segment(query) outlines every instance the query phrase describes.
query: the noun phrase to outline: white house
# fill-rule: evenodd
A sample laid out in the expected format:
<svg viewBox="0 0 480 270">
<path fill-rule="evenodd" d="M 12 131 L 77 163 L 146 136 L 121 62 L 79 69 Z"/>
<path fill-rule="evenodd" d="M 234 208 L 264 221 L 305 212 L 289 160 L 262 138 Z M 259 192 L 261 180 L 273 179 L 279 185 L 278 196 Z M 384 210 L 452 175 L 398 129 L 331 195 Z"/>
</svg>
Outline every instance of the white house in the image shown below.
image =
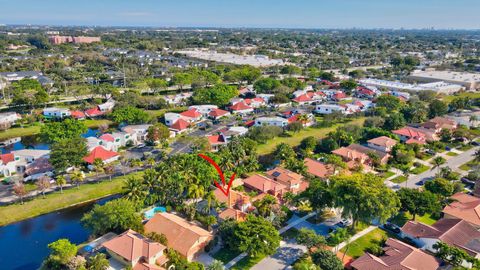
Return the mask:
<svg viewBox="0 0 480 270">
<path fill-rule="evenodd" d="M 180 114 L 176 113 L 171 113 L 169 112 L 164 114 L 165 124 L 168 126 L 170 126 L 174 124 L 178 119 L 182 118 Z"/>
<path fill-rule="evenodd" d="M 20 114 L 13 112 L 7 112 L 3 113 L 0 113 L 0 129 L 6 129 L 10 127 L 18 120 L 22 118 L 21 117 Z"/>
<path fill-rule="evenodd" d="M 148 128 L 152 125 L 150 124 L 142 124 L 140 125 L 132 125 L 124 126 L 121 130 L 126 133 L 130 134 L 130 138 L 138 143 L 144 142 L 148 133 Z"/>
<path fill-rule="evenodd" d="M 72 116 L 70 110 L 64 108 L 50 107 L 51 108 L 47 108 L 43 109 L 43 116 L 48 119 L 61 119 Z"/>
<path fill-rule="evenodd" d="M 315 106 L 314 112 L 320 114 L 330 114 L 334 112 L 340 112 L 343 114 L 347 114 L 349 113 L 346 106 L 343 106 L 335 104 L 319 104 Z"/>
<path fill-rule="evenodd" d="M 4 154 L 0 155 L 0 170 L 3 175 L 3 176 L 7 177 L 17 172 L 17 164 L 18 156 L 17 158 L 11 153 L 7 154 Z"/>
<path fill-rule="evenodd" d="M 242 101 L 243 102 L 238 102 L 231 106 L 230 105 L 230 110 L 233 112 L 231 113 L 243 115 L 251 113 L 255 110 L 254 109 L 246 104 Z"/>
<path fill-rule="evenodd" d="M 115 100 L 112 99 L 108 99 L 107 102 L 98 105 L 98 109 L 103 112 L 107 112 L 113 110 L 113 109 L 115 105 Z"/>
<path fill-rule="evenodd" d="M 197 111 L 202 114 L 203 117 L 207 117 L 210 112 L 216 109 L 218 109 L 218 106 L 214 105 L 194 105 L 189 107 L 189 110 L 195 109 Z"/>
<path fill-rule="evenodd" d="M 260 117 L 256 119 L 255 120 L 255 126 L 265 126 L 265 125 L 269 126 L 273 126 L 286 127 L 288 124 L 288 120 L 284 118 L 278 117 Z"/>
</svg>

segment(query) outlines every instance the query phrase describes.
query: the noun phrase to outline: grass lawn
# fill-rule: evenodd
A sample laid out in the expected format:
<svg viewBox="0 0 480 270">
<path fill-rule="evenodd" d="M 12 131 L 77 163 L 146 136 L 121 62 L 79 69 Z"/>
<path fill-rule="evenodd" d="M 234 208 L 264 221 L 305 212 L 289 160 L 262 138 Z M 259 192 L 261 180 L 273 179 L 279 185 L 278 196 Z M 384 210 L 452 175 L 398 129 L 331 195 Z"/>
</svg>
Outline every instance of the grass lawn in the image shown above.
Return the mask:
<svg viewBox="0 0 480 270">
<path fill-rule="evenodd" d="M 271 140 L 264 144 L 260 144 L 258 147 L 258 151 L 259 155 L 263 155 L 271 153 L 279 143 L 286 143 L 293 147 L 298 146 L 303 139 L 307 137 L 312 136 L 318 139 L 325 137 L 329 132 L 336 130 L 337 127 L 347 124 L 351 124 L 362 125 L 365 119 L 366 118 L 362 117 L 343 124 L 338 124 L 331 127 L 321 128 L 316 128 L 312 127 L 306 128 L 297 133 L 295 133 L 290 137 L 277 137 Z"/>
<path fill-rule="evenodd" d="M 480 93 L 476 92 L 463 92 L 465 93 L 461 93 L 453 95 L 449 95 L 442 97 L 442 100 L 448 103 L 449 103 L 454 99 L 458 97 L 467 97 L 471 99 L 478 98 L 480 98 Z"/>
<path fill-rule="evenodd" d="M 263 259 L 266 257 L 263 255 L 261 255 L 257 257 L 250 257 L 248 256 L 242 259 L 230 269 L 235 270 L 246 270 L 251 268 Z"/>
<path fill-rule="evenodd" d="M 215 258 L 217 260 L 221 261 L 226 264 L 226 263 L 230 262 L 233 258 L 237 257 L 240 253 L 235 251 L 232 251 L 226 248 L 222 248 L 211 257 Z"/>
<path fill-rule="evenodd" d="M 29 192 L 33 191 L 37 189 L 37 185 L 33 183 L 29 182 L 24 185 L 24 186 L 27 192 Z"/>
<path fill-rule="evenodd" d="M 12 138 L 25 136 L 34 135 L 40 133 L 40 130 L 41 126 L 39 125 L 34 125 L 29 127 L 21 128 L 11 128 L 7 130 L 3 131 L 0 132 L 0 141 L 6 140 Z"/>
<path fill-rule="evenodd" d="M 458 154 L 454 152 L 449 152 L 445 154 L 448 156 L 452 156 L 450 157 L 458 156 Z"/>
<path fill-rule="evenodd" d="M 405 176 L 401 175 L 397 177 L 396 177 L 389 181 L 391 181 L 391 182 L 399 184 L 405 182 L 407 180 Z"/>
<path fill-rule="evenodd" d="M 430 167 L 422 164 L 419 165 L 421 166 L 415 167 L 412 171 L 411 169 L 411 173 L 415 174 L 419 174 L 424 172 L 430 169 Z"/>
<path fill-rule="evenodd" d="M 113 124 L 113 122 L 109 120 L 105 119 L 97 119 L 99 120 L 91 119 L 87 119 L 83 121 L 88 128 L 96 128 L 102 125 L 106 125 L 105 124 L 109 126 Z"/>
<path fill-rule="evenodd" d="M 96 184 L 84 184 L 78 188 L 72 188 L 65 190 L 63 194 L 59 192 L 54 192 L 46 195 L 45 200 L 40 196 L 23 204 L 16 204 L 0 207 L 0 226 L 48 213 L 77 204 L 86 202 L 111 195 L 120 193 L 122 188 L 125 177 L 121 176 L 112 179 L 112 181 L 107 180 Z M 137 172 L 136 174 L 142 174 L 142 172 Z"/>
<path fill-rule="evenodd" d="M 471 161 L 470 161 L 460 166 L 459 168 L 465 171 L 469 171 L 474 167 L 480 165 L 480 163 L 473 160 Z"/>
<path fill-rule="evenodd" d="M 381 177 L 385 178 L 386 179 L 387 179 L 392 176 L 396 174 L 395 173 L 390 171 L 385 172 L 381 173 Z"/>
<path fill-rule="evenodd" d="M 403 226 L 406 222 L 412 219 L 412 215 L 408 212 L 401 212 L 398 214 L 393 218 L 392 218 L 391 222 L 399 226 Z M 437 220 L 437 219 L 431 217 L 431 214 L 427 214 L 423 216 L 416 216 L 415 220 L 424 223 L 428 225 L 430 225 L 434 224 Z"/>
<path fill-rule="evenodd" d="M 381 240 L 388 237 L 388 233 L 378 228 L 350 243 L 347 251 L 345 247 L 340 250 L 344 254 L 346 250 L 346 255 L 355 258 L 362 256 L 368 248 L 375 246 L 379 246 Z"/>
<path fill-rule="evenodd" d="M 473 146 L 469 144 L 466 144 L 458 148 L 458 150 L 463 151 L 467 151 L 471 149 L 472 147 L 473 149 Z"/>
</svg>

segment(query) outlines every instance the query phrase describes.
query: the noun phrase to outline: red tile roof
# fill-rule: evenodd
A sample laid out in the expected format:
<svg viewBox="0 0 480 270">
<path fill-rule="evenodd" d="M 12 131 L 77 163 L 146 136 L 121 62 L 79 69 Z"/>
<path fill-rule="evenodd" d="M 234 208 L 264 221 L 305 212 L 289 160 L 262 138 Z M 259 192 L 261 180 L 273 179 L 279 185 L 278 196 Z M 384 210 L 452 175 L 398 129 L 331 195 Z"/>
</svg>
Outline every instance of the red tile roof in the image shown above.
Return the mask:
<svg viewBox="0 0 480 270">
<path fill-rule="evenodd" d="M 241 222 L 246 220 L 247 214 L 241 211 L 231 208 L 227 208 L 219 214 L 219 218 L 223 219 L 224 220 L 231 219 Z"/>
<path fill-rule="evenodd" d="M 413 138 L 423 140 L 426 138 L 426 134 L 415 130 L 409 127 L 405 127 L 400 129 L 392 131 L 392 133 L 402 136 L 408 137 L 409 138 Z"/>
<path fill-rule="evenodd" d="M 389 148 L 392 147 L 397 144 L 397 141 L 388 137 L 384 136 L 382 136 L 380 137 L 374 138 L 367 141 L 369 143 L 375 144 L 376 145 L 385 147 Z"/>
<path fill-rule="evenodd" d="M 268 177 L 277 181 L 285 185 L 291 185 L 300 184 L 303 180 L 303 176 L 301 175 L 281 167 L 277 167 L 273 169 L 266 172 L 267 177 Z"/>
<path fill-rule="evenodd" d="M 71 116 L 77 119 L 85 118 L 85 113 L 82 112 L 82 111 L 74 110 L 76 111 L 71 111 Z"/>
<path fill-rule="evenodd" d="M 195 119 L 200 117 L 202 116 L 200 112 L 199 112 L 195 109 L 193 109 L 195 108 L 188 110 L 181 113 L 179 114 L 182 116 L 191 118 Z"/>
<path fill-rule="evenodd" d="M 114 137 L 110 134 L 104 134 L 100 136 L 100 139 L 106 141 L 110 142 L 114 142 L 115 141 Z"/>
<path fill-rule="evenodd" d="M 96 108 L 92 108 L 85 111 L 85 114 L 90 117 L 101 116 L 99 115 L 103 115 L 107 112 L 104 112 L 98 109 L 98 107 L 94 107 Z"/>
<path fill-rule="evenodd" d="M 95 160 L 96 159 L 100 159 L 103 161 L 107 160 L 114 157 L 118 156 L 118 153 L 114 151 L 110 151 L 101 146 L 96 146 L 90 153 L 90 154 L 83 158 L 84 161 L 92 165 Z"/>
<path fill-rule="evenodd" d="M 475 197 L 464 193 L 458 193 L 451 196 L 453 202 L 446 206 L 443 210 L 444 214 L 457 218 L 462 219 L 476 226 L 480 226 L 480 198 Z"/>
<path fill-rule="evenodd" d="M 394 269 L 403 270 L 437 270 L 440 266 L 440 260 L 416 248 L 395 239 L 389 238 L 386 242 L 386 246 L 383 248 L 385 253 L 384 255 L 378 257 L 374 255 L 367 253 L 350 264 L 354 269 L 361 270 L 390 270 Z"/>
<path fill-rule="evenodd" d="M 10 153 L 6 154 L 4 154 L 0 155 L 0 159 L 4 165 L 9 164 L 7 163 L 11 162 L 15 160 L 14 154 Z"/>
<path fill-rule="evenodd" d="M 175 123 L 171 125 L 171 128 L 175 130 L 180 131 L 184 130 L 188 128 L 190 124 L 186 121 L 180 118 L 175 122 Z"/>
<path fill-rule="evenodd" d="M 347 95 L 344 93 L 342 92 L 338 92 L 334 94 L 333 97 L 334 99 L 338 100 L 347 98 Z"/>
<path fill-rule="evenodd" d="M 230 112 L 220 109 L 216 108 L 218 109 L 213 109 L 213 110 L 209 112 L 209 115 L 213 117 L 219 117 L 227 114 Z"/>
<path fill-rule="evenodd" d="M 255 174 L 243 180 L 244 184 L 251 188 L 255 189 L 264 193 L 268 193 L 273 191 L 273 193 L 275 193 L 282 192 L 286 187 L 282 184 L 276 181 L 270 179 L 264 176 L 257 174 Z"/>
<path fill-rule="evenodd" d="M 317 161 L 309 158 L 305 158 L 304 161 L 307 168 L 307 172 L 311 174 L 320 178 L 326 178 L 334 174 L 334 167 L 331 165 L 320 162 Z"/>
<path fill-rule="evenodd" d="M 231 106 L 230 107 L 231 110 L 235 111 L 248 110 L 253 108 L 249 106 L 243 102 L 237 102 L 237 103 Z"/>
<path fill-rule="evenodd" d="M 312 99 L 309 95 L 305 94 L 301 95 L 293 99 L 293 101 L 298 102 L 307 102 L 312 101 Z"/>
<path fill-rule="evenodd" d="M 208 136 L 209 143 L 212 145 L 221 144 L 225 144 L 226 142 L 226 141 L 223 135 L 210 135 L 212 136 Z"/>
</svg>

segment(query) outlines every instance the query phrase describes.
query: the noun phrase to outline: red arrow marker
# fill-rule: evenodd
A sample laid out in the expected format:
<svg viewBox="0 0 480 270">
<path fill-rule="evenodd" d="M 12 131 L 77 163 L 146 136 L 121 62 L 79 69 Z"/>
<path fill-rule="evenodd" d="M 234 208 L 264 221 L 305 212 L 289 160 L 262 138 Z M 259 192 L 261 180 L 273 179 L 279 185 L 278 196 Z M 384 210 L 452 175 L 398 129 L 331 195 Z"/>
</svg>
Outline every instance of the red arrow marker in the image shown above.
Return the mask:
<svg viewBox="0 0 480 270">
<path fill-rule="evenodd" d="M 220 185 L 215 179 L 214 182 L 215 186 L 219 189 L 228 197 L 228 195 L 230 191 L 230 189 L 236 174 L 234 172 L 230 179 L 228 183 L 225 191 L 225 187 L 226 183 L 224 175 L 221 169 L 217 163 L 214 160 L 207 156 L 202 154 L 198 154 L 198 156 L 204 159 L 208 162 L 215 167 L 216 170 L 219 175 L 223 185 Z"/>
</svg>

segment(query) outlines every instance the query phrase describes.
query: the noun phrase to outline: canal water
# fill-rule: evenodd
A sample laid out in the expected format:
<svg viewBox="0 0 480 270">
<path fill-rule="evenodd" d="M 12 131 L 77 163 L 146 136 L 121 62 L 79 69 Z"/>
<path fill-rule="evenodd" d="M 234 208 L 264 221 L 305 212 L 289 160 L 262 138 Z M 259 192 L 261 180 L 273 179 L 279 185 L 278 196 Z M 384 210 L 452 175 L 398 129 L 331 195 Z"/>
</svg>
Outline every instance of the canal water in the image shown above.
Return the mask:
<svg viewBox="0 0 480 270">
<path fill-rule="evenodd" d="M 40 140 L 40 136 L 36 135 L 32 135 L 30 136 L 25 136 L 21 138 L 21 140 L 15 143 L 0 148 L 1 153 L 4 154 L 19 150 L 26 149 L 48 150 L 49 148 L 49 144 L 44 143 Z M 97 135 L 98 131 L 98 129 L 88 129 L 86 133 L 81 136 L 85 138 L 98 136 Z"/>
<path fill-rule="evenodd" d="M 92 209 L 95 204 L 103 204 L 117 197 L 118 196 L 112 196 L 107 198 L 51 213 L 33 218 L 8 225 L 0 228 L 0 269 L 5 270 L 34 270 L 39 268 L 42 262 L 49 253 L 48 244 L 62 238 L 68 238 L 72 243 L 79 244 L 88 240 L 89 234 L 88 230 L 82 227 L 80 220 L 85 213 Z"/>
</svg>

